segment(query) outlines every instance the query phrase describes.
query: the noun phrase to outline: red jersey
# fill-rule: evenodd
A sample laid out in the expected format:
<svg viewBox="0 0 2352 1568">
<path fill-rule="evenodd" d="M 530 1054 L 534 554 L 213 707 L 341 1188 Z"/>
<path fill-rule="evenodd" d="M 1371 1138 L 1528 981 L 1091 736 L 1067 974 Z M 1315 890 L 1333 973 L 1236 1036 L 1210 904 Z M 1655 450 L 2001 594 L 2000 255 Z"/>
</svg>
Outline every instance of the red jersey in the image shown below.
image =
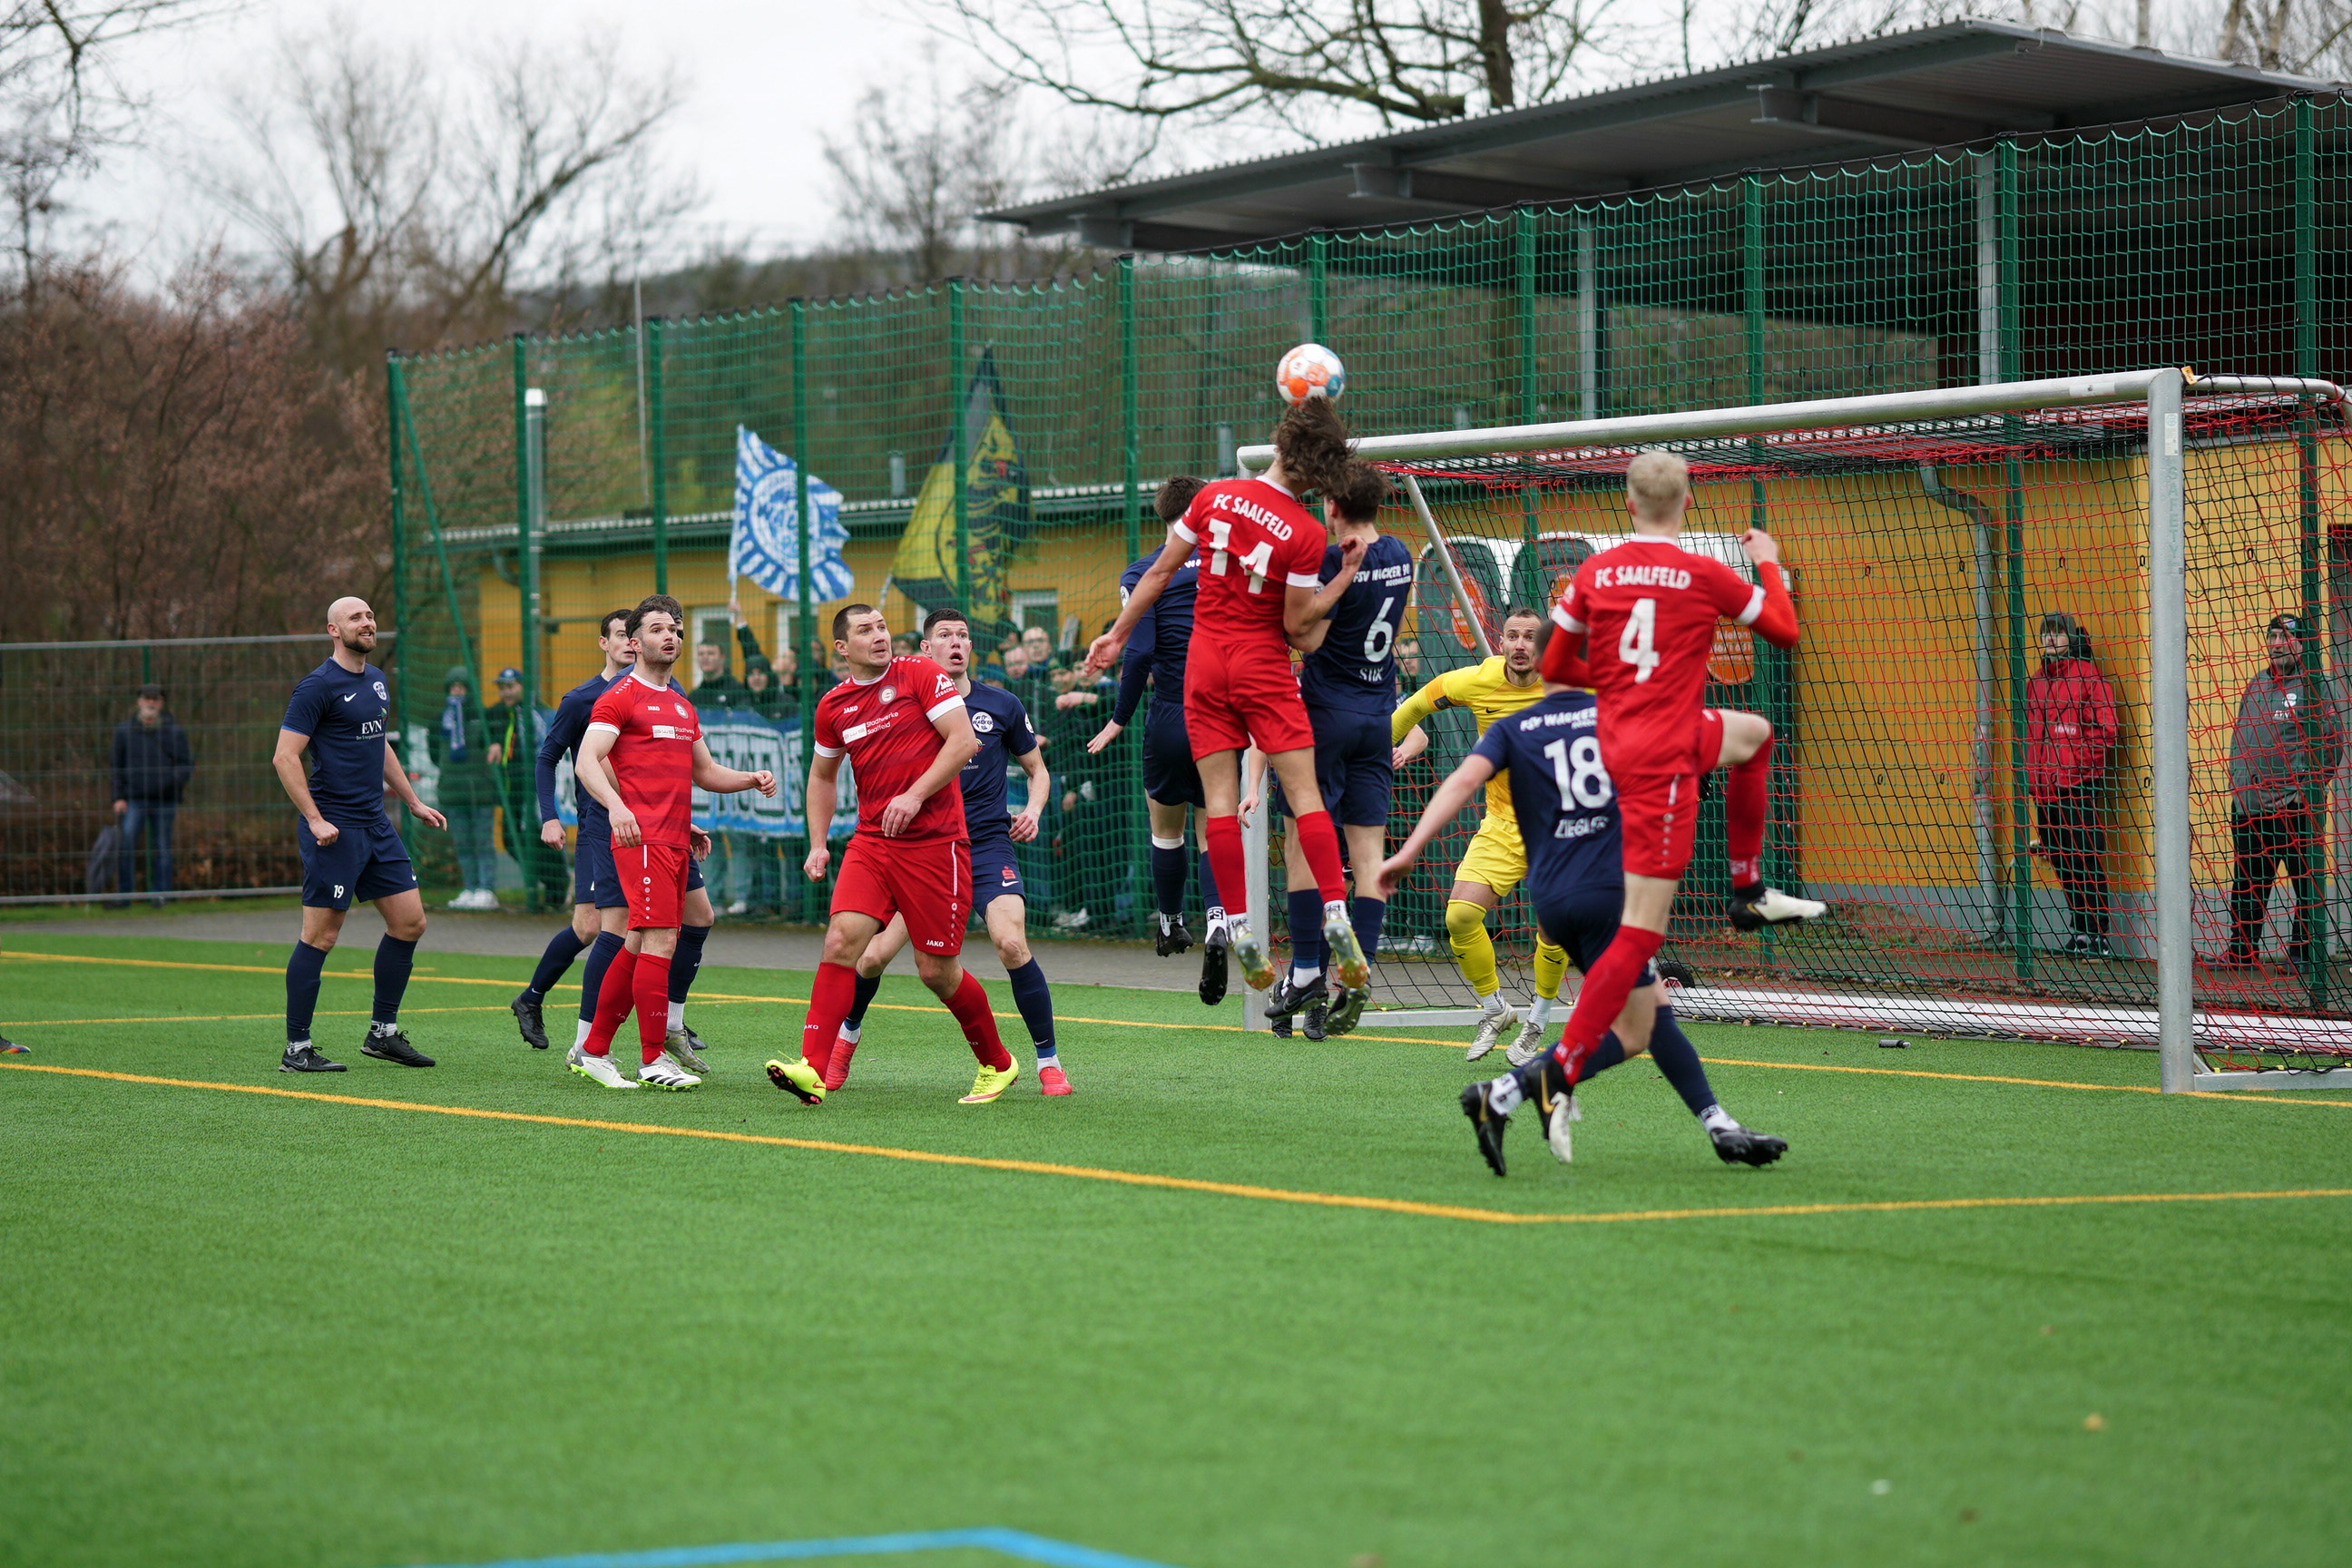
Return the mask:
<svg viewBox="0 0 2352 1568">
<path fill-rule="evenodd" d="M 1760 585 L 1751 585 L 1722 562 L 1685 551 L 1675 540 L 1637 534 L 1585 561 L 1550 616 L 1566 632 L 1588 634 L 1586 660 L 1598 701 L 1600 736 L 1609 768 L 1614 777 L 1703 773 L 1716 761 L 1694 756 L 1696 724 L 1718 617 L 1732 619 L 1781 646 L 1794 646 L 1794 612 L 1776 613 L 1788 603 L 1776 566 L 1759 567 Z"/>
<path fill-rule="evenodd" d="M 656 688 L 632 670 L 611 686 L 594 704 L 587 729 L 613 733 L 616 738 L 605 760 L 621 800 L 637 818 L 644 843 L 685 849 L 688 847 L 693 750 L 700 736 L 698 713 L 685 695 L 667 688 Z"/>
<path fill-rule="evenodd" d="M 944 741 L 932 723 L 940 715 L 965 706 L 953 680 L 939 664 L 924 657 L 894 658 L 882 674 L 869 681 L 846 680 L 824 694 L 814 711 L 814 745 L 818 756 L 848 756 L 856 782 L 860 827 L 880 836 L 879 819 L 890 801 L 911 787 L 937 759 Z M 894 842 L 968 839 L 959 783 L 954 776 L 929 798 Z"/>
<path fill-rule="evenodd" d="M 1288 665 L 1289 650 L 1283 633 L 1286 587 L 1321 588 L 1320 568 L 1326 545 L 1325 529 L 1286 489 L 1264 479 L 1219 480 L 1203 487 L 1172 531 L 1199 549 L 1200 561 L 1192 636 L 1229 649 L 1267 650 Z"/>
</svg>

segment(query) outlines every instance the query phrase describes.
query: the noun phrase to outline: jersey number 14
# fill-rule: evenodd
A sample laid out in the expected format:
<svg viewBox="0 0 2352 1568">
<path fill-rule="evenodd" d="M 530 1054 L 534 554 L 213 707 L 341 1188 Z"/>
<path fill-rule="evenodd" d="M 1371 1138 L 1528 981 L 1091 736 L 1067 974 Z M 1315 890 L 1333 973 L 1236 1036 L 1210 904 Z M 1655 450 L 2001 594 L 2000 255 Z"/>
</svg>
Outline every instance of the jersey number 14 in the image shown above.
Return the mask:
<svg viewBox="0 0 2352 1568">
<path fill-rule="evenodd" d="M 1265 574 L 1271 563 L 1271 542 L 1261 541 L 1255 548 L 1239 557 L 1239 563 L 1251 574 L 1246 591 L 1253 595 L 1262 593 Z M 1210 542 L 1213 552 L 1210 568 L 1213 574 L 1221 576 L 1226 574 L 1230 544 L 1230 522 L 1223 519 L 1213 519 L 1209 524 Z"/>
</svg>

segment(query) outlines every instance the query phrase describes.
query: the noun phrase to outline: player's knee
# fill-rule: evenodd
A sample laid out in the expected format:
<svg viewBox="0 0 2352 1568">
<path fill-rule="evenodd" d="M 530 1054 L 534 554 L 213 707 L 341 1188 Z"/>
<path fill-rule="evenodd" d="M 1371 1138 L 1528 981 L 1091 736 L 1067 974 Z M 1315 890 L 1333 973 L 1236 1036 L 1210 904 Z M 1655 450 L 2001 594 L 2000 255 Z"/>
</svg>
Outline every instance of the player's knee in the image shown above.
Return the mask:
<svg viewBox="0 0 2352 1568">
<path fill-rule="evenodd" d="M 426 916 L 421 910 L 412 917 L 397 921 L 386 921 L 387 933 L 400 941 L 413 942 L 420 941 L 427 924 Z"/>
<path fill-rule="evenodd" d="M 1445 923 L 1449 940 L 1456 949 L 1473 946 L 1484 933 L 1486 910 L 1481 905 L 1465 900 L 1450 900 L 1445 910 Z"/>
<path fill-rule="evenodd" d="M 918 952 L 916 963 L 918 974 L 924 984 L 943 999 L 950 998 L 960 986 L 961 979 L 961 964 L 954 959 Z"/>
<path fill-rule="evenodd" d="M 1015 934 L 996 940 L 994 945 L 1001 963 L 1009 971 L 1019 969 L 1031 962 L 1032 952 L 1024 935 Z"/>
</svg>

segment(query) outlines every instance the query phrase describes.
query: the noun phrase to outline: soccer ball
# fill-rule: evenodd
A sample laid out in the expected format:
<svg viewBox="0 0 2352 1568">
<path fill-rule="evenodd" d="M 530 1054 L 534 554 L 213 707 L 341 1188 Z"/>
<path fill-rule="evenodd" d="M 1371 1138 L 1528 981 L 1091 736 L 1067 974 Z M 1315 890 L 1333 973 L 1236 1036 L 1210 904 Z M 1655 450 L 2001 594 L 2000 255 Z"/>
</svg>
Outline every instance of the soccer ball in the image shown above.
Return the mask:
<svg viewBox="0 0 2352 1568">
<path fill-rule="evenodd" d="M 1276 384 L 1286 403 L 1296 404 L 1307 398 L 1320 396 L 1336 399 L 1344 392 L 1347 377 L 1346 368 L 1335 352 L 1318 343 L 1307 342 L 1293 347 L 1281 357 L 1276 374 Z"/>
</svg>

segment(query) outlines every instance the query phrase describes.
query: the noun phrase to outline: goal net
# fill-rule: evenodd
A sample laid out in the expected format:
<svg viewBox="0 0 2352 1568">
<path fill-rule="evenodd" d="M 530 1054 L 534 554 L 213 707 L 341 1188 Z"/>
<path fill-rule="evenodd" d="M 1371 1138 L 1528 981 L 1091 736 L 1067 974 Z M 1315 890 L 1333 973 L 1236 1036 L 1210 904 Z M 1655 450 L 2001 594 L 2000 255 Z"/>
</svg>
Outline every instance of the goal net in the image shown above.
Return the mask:
<svg viewBox="0 0 2352 1568">
<path fill-rule="evenodd" d="M 1400 481 L 1399 506 L 1382 519 L 1420 560 L 1410 640 L 1401 639 L 1400 692 L 1490 656 L 1513 605 L 1548 607 L 1580 563 L 1626 536 L 1623 469 L 1637 448 L 1668 447 L 1692 463 L 1695 494 L 1683 543 L 1749 573 L 1737 537 L 1753 526 L 1780 538 L 1804 636 L 1791 654 L 1719 628 L 1706 701 L 1763 713 L 1776 727 L 1767 879 L 1831 905 L 1826 920 L 1748 936 L 1727 926 L 1722 799 L 1709 791 L 1664 953 L 1689 972 L 1675 1005 L 1689 1016 L 2169 1047 L 2167 1086 L 2312 1083 L 2352 1061 L 2352 893 L 2341 668 L 2352 648 L 2352 477 L 2340 394 L 2326 383 L 2162 372 L 1549 426 L 1366 438 L 1360 449 Z M 1481 811 L 1474 805 L 1437 839 L 1390 907 L 1366 1025 L 1475 1021 L 1444 927 L 1445 893 Z M 1429 722 L 1429 751 L 1397 776 L 1392 843 L 1475 740 L 1470 715 L 1452 709 Z M 1488 917 L 1507 997 L 1528 999 L 1533 930 L 1523 892 Z M 1281 934 L 1282 862 L 1276 843 L 1253 913 Z"/>
</svg>

